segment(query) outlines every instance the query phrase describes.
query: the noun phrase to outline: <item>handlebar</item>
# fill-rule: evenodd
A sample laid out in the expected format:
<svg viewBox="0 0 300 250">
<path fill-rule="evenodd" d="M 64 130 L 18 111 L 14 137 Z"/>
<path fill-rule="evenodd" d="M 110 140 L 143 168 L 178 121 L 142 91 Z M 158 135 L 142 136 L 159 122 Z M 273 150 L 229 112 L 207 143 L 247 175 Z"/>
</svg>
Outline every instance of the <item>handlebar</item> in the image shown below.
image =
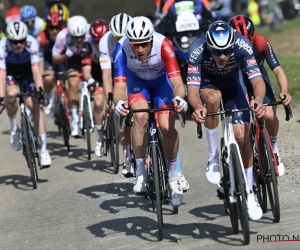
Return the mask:
<svg viewBox="0 0 300 250">
<path fill-rule="evenodd" d="M 225 110 L 219 111 L 206 114 L 206 117 L 212 116 L 221 115 L 225 114 L 225 116 L 228 116 L 232 114 L 232 113 L 246 111 L 253 110 L 253 108 L 252 107 L 248 107 L 246 108 L 241 109 Z M 286 105 L 288 106 L 284 106 L 284 108 L 286 116 L 285 120 L 288 121 L 293 117 L 292 112 L 290 105 Z M 284 95 L 284 99 L 280 101 L 272 102 L 264 104 L 262 105 L 267 106 L 273 106 L 282 105 L 283 100 L 287 97 L 285 96 Z M 202 137 L 202 128 L 201 123 L 197 123 L 197 136 L 200 140 Z M 254 107 L 255 110 L 257 106 L 257 105 L 255 102 Z"/>
<path fill-rule="evenodd" d="M 31 92 L 25 93 L 21 92 L 14 95 L 10 95 L 3 97 L 0 98 L 0 102 L 2 102 L 6 99 L 16 98 L 20 98 L 23 99 L 27 97 L 36 97 L 40 102 L 44 100 L 44 98 L 43 93 L 44 93 L 41 87 L 39 88 L 39 92 Z"/>
<path fill-rule="evenodd" d="M 58 80 L 64 81 L 70 79 L 68 78 L 76 77 L 80 77 L 80 78 L 84 75 L 81 73 L 73 73 L 72 75 L 72 72 L 68 73 L 69 72 L 61 71 L 63 72 L 58 72 L 46 74 L 43 74 L 42 77 L 45 78 L 43 77 L 53 76 Z"/>
</svg>

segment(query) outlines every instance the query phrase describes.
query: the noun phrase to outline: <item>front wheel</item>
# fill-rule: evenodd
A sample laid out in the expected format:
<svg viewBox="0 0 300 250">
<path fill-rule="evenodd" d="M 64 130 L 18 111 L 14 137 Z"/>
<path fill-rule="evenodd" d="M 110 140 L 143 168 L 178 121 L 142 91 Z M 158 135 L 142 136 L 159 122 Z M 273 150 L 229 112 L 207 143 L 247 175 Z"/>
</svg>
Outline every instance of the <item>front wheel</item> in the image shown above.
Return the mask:
<svg viewBox="0 0 300 250">
<path fill-rule="evenodd" d="M 109 132 L 109 149 L 111 157 L 111 163 L 114 168 L 114 173 L 117 174 L 118 174 L 119 170 L 119 138 L 118 131 L 117 120 L 116 116 L 114 112 L 111 112 L 110 117 L 110 127 L 108 128 Z"/>
<path fill-rule="evenodd" d="M 58 96 L 59 100 L 59 109 L 60 121 L 59 121 L 61 125 L 63 134 L 64 144 L 67 148 L 67 151 L 70 152 L 70 143 L 69 145 L 70 129 L 69 122 L 67 116 L 65 104 L 64 97 L 60 91 Z"/>
<path fill-rule="evenodd" d="M 90 123 L 91 125 L 90 117 L 90 113 L 87 96 L 84 96 L 83 103 L 83 110 L 84 114 L 83 127 L 86 141 L 87 145 L 87 148 L 88 160 L 91 160 L 91 147 L 90 130 Z"/>
</svg>

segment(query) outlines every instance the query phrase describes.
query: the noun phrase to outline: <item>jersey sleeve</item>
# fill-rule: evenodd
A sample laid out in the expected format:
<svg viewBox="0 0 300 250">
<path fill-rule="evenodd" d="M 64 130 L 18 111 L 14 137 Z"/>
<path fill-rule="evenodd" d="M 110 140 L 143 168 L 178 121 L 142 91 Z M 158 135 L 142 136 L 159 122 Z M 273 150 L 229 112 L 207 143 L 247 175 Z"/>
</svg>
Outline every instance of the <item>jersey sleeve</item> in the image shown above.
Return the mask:
<svg viewBox="0 0 300 250">
<path fill-rule="evenodd" d="M 39 52 L 39 45 L 37 39 L 34 38 L 30 41 L 32 42 L 29 48 L 31 64 L 32 66 L 37 65 L 38 65 L 40 61 Z"/>
<path fill-rule="evenodd" d="M 190 86 L 199 86 L 200 88 L 201 80 L 201 62 L 203 55 L 204 48 L 204 44 L 203 43 L 199 43 L 197 38 L 191 45 L 188 52 L 188 64 L 187 81 L 187 85 Z"/>
<path fill-rule="evenodd" d="M 111 69 L 111 64 L 112 64 L 109 51 L 108 40 L 108 35 L 102 37 L 99 43 L 99 52 L 100 52 L 99 56 L 99 60 L 101 69 Z"/>
<path fill-rule="evenodd" d="M 235 42 L 235 46 L 238 46 L 239 49 L 238 53 L 241 53 L 242 59 L 242 68 L 244 68 L 246 73 L 249 80 L 251 80 L 257 77 L 259 77 L 261 76 L 261 72 L 256 60 L 254 54 L 253 50 L 252 45 L 249 40 L 245 37 L 241 38 L 237 38 L 239 39 Z"/>
<path fill-rule="evenodd" d="M 6 63 L 5 59 L 6 57 L 6 53 L 1 45 L 0 50 L 0 71 L 6 71 Z M 1 44 L 2 46 L 2 43 Z"/>
<path fill-rule="evenodd" d="M 86 41 L 82 44 L 81 51 L 81 58 L 82 58 L 81 62 L 82 66 L 91 65 L 92 61 L 92 48 L 90 44 Z"/>
<path fill-rule="evenodd" d="M 61 55 L 65 49 L 66 45 L 66 38 L 65 33 L 62 32 L 65 30 L 62 30 L 57 36 L 53 47 L 52 50 L 52 56 L 54 56 Z"/>
<path fill-rule="evenodd" d="M 127 61 L 126 58 L 126 54 L 121 44 L 118 42 L 115 48 L 114 53 L 113 60 L 114 58 L 114 83 L 123 82 L 127 82 L 127 69 L 126 65 Z"/>
<path fill-rule="evenodd" d="M 264 36 L 260 35 L 256 34 L 258 35 L 255 35 L 255 45 L 259 51 L 261 55 L 265 58 L 271 70 L 275 69 L 278 66 L 280 66 L 280 64 L 276 56 L 270 43 Z"/>
<path fill-rule="evenodd" d="M 168 78 L 172 78 L 177 76 L 181 76 L 181 74 L 178 63 L 176 59 L 175 52 L 173 47 L 169 40 L 166 38 L 164 38 L 164 39 L 161 46 L 161 55 L 162 59 L 164 62 Z"/>
</svg>

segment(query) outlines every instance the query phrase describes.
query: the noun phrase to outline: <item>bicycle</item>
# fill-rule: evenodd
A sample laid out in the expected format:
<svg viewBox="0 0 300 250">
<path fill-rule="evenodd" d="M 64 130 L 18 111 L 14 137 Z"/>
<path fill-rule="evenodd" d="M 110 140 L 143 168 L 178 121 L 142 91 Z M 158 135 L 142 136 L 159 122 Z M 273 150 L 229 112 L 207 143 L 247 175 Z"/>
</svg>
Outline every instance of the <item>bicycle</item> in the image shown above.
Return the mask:
<svg viewBox="0 0 300 250">
<path fill-rule="evenodd" d="M 70 147 L 69 140 L 71 133 L 70 122 L 69 124 L 70 118 L 70 113 L 69 111 L 67 98 L 65 94 L 65 81 L 69 79 L 71 77 L 82 77 L 82 73 L 78 73 L 76 74 L 70 75 L 66 72 L 56 72 L 53 74 L 44 74 L 43 77 L 52 76 L 56 78 L 55 104 L 55 123 L 58 127 L 59 133 L 60 136 L 61 134 L 61 130 L 63 134 L 64 144 L 66 147 L 68 152 L 70 152 Z"/>
<path fill-rule="evenodd" d="M 81 89 L 80 106 L 80 110 L 79 108 L 80 114 L 80 126 L 84 139 L 86 139 L 87 145 L 88 160 L 92 159 L 91 158 L 91 142 L 90 135 L 94 130 L 94 121 L 92 112 L 91 101 L 91 96 L 88 87 L 88 83 L 84 80 L 81 84 Z"/>
<path fill-rule="evenodd" d="M 104 140 L 103 151 L 104 155 L 107 156 L 107 153 L 110 153 L 111 159 L 111 163 L 114 168 L 114 173 L 118 175 L 119 169 L 119 139 L 118 130 L 117 119 L 115 113 L 112 111 L 113 95 L 110 91 L 108 94 L 108 103 L 109 107 L 107 111 L 106 109 L 105 116 L 103 123 Z"/>
<path fill-rule="evenodd" d="M 278 170 L 278 166 L 277 160 L 274 153 L 268 132 L 266 128 L 264 119 L 255 119 L 253 114 L 251 111 L 252 121 L 250 131 L 250 137 L 253 148 L 254 156 L 253 172 L 254 176 L 254 183 L 253 188 L 254 192 L 257 196 L 257 198 L 264 214 L 267 212 L 267 190 L 272 212 L 274 218 L 272 222 L 277 223 L 280 221 L 280 207 L 278 189 L 277 182 Z M 292 116 L 292 112 L 290 106 L 284 107 L 286 115 L 286 121 L 289 121 Z M 268 106 L 272 106 L 281 105 L 283 101 L 278 101 L 265 104 L 263 105 Z"/>
<path fill-rule="evenodd" d="M 161 135 L 159 132 L 158 123 L 156 119 L 156 112 L 170 110 L 174 110 L 174 108 L 154 108 L 153 101 L 150 104 L 148 109 L 128 110 L 128 114 L 126 118 L 122 117 L 120 119 L 120 132 L 124 131 L 125 122 L 129 127 L 132 123 L 131 121 L 133 113 L 144 112 L 149 113 L 149 117 L 148 124 L 147 128 L 149 137 L 148 142 L 148 146 L 146 160 L 150 155 L 149 162 L 146 161 L 148 178 L 147 181 L 147 188 L 148 186 L 147 197 L 151 197 L 153 212 L 155 209 L 154 198 L 156 202 L 156 208 L 158 224 L 158 239 L 159 241 L 163 240 L 163 227 L 162 204 L 161 200 L 165 200 L 168 204 L 171 196 L 168 180 L 168 170 L 166 158 L 163 149 Z M 182 127 L 186 126 L 185 125 L 185 120 L 183 114 L 177 113 Z M 178 207 L 173 207 L 173 212 L 174 214 L 178 213 Z M 152 95 L 151 96 L 151 100 L 153 100 Z"/>
<path fill-rule="evenodd" d="M 246 177 L 244 172 L 244 168 L 238 144 L 236 143 L 232 122 L 232 114 L 236 112 L 248 111 L 252 109 L 250 107 L 242 109 L 224 110 L 222 103 L 219 111 L 206 114 L 206 117 L 219 115 L 221 116 L 221 120 L 223 135 L 221 139 L 221 157 L 223 177 L 221 179 L 224 190 L 224 194 L 218 190 L 218 197 L 223 200 L 226 214 L 229 212 L 232 227 L 235 234 L 237 234 L 239 229 L 238 220 L 240 221 L 244 242 L 247 246 L 250 242 L 249 223 L 246 198 L 250 191 L 249 190 Z M 197 135 L 200 140 L 202 137 L 202 131 L 201 124 L 197 123 Z"/>
<path fill-rule="evenodd" d="M 20 93 L 13 95 L 3 97 L 3 99 L 18 98 L 19 102 L 21 116 L 20 120 L 21 130 L 22 149 L 22 153 L 27 161 L 27 165 L 30 170 L 31 179 L 33 184 L 33 189 L 37 189 L 37 183 L 39 179 L 38 177 L 37 164 L 41 171 L 42 167 L 40 163 L 39 154 L 38 156 L 39 141 L 34 130 L 30 121 L 30 117 L 27 114 L 26 110 L 27 106 L 25 100 L 28 97 L 35 97 L 41 99 L 40 93 L 24 93 L 20 92 Z M 36 161 L 37 158 L 37 163 Z"/>
</svg>

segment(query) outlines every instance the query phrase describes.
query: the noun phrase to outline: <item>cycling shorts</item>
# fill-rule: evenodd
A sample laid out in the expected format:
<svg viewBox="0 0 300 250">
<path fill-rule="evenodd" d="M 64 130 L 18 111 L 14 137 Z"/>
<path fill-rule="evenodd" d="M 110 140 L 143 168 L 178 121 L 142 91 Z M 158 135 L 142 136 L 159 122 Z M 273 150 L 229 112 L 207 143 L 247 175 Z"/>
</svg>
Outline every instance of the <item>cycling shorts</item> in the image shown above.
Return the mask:
<svg viewBox="0 0 300 250">
<path fill-rule="evenodd" d="M 94 80 L 95 79 L 99 84 L 99 85 L 96 89 L 94 93 L 94 95 L 97 94 L 101 94 L 103 93 L 102 76 L 102 71 L 100 67 L 100 64 L 98 63 L 92 62 L 91 69 L 92 67 L 91 72 L 91 74 Z"/>
<path fill-rule="evenodd" d="M 276 98 L 271 84 L 269 79 L 268 74 L 264 66 L 263 68 L 262 66 L 261 71 L 262 77 L 264 80 L 266 88 L 266 94 L 263 101 L 264 103 L 275 102 L 276 100 Z M 244 80 L 248 93 L 254 94 L 253 93 L 253 88 L 251 83 L 247 77 L 247 76 L 244 75 Z"/>
<path fill-rule="evenodd" d="M 227 78 L 217 78 L 213 76 L 202 71 L 201 74 L 201 78 L 200 93 L 206 88 L 213 86 L 217 88 L 221 91 L 224 109 L 238 109 L 245 108 L 249 107 L 249 103 L 247 93 L 247 91 L 244 83 L 243 76 L 241 69 L 232 76 Z M 236 112 L 232 114 L 232 124 L 243 124 L 248 126 L 250 121 L 250 111 L 245 111 L 243 112 Z"/>
<path fill-rule="evenodd" d="M 44 60 L 44 68 L 45 72 L 47 70 L 54 70 L 56 72 L 63 72 L 65 69 L 65 65 L 64 63 L 58 64 L 56 65 L 52 63 L 52 60 Z"/>
<path fill-rule="evenodd" d="M 6 73 L 7 77 L 6 78 L 6 82 L 5 86 L 7 87 L 11 85 L 15 85 L 19 84 L 20 87 L 20 91 L 25 92 L 23 93 L 32 92 L 36 92 L 36 90 L 33 77 L 32 70 L 31 62 L 29 61 L 26 63 L 17 65 L 15 64 L 6 64 Z"/>
<path fill-rule="evenodd" d="M 128 98 L 129 106 L 135 102 L 141 100 L 145 100 L 149 103 L 151 96 L 151 91 L 153 94 L 154 106 L 157 108 L 170 107 L 174 106 L 172 101 L 173 97 L 173 87 L 170 82 L 166 74 L 157 79 L 151 80 L 150 81 L 141 79 L 137 77 L 129 70 L 127 70 L 127 86 Z M 170 114 L 176 116 L 176 111 L 165 111 L 163 112 L 159 112 L 160 114 L 164 113 L 165 114 Z"/>
</svg>

